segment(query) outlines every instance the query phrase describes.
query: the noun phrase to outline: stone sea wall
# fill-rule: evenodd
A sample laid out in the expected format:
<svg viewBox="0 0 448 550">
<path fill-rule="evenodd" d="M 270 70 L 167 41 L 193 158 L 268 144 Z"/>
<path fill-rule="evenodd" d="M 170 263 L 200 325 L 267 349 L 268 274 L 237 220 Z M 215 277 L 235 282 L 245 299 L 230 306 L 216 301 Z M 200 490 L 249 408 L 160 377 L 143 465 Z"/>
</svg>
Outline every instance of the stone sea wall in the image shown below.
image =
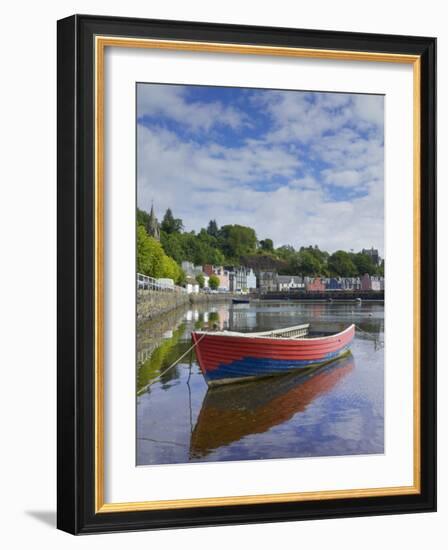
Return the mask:
<svg viewBox="0 0 448 550">
<path fill-rule="evenodd" d="M 199 294 L 190 294 L 190 303 L 193 304 L 209 303 L 226 302 L 230 302 L 234 296 L 233 294 L 229 293 L 218 293 L 208 294 L 203 293 Z"/>
<path fill-rule="evenodd" d="M 137 292 L 137 324 L 144 322 L 151 321 L 166 313 L 186 305 L 202 304 L 222 302 L 230 302 L 234 296 L 230 293 L 196 294 L 189 294 L 164 291 L 139 289 Z"/>
<path fill-rule="evenodd" d="M 137 290 L 137 323 L 155 319 L 161 315 L 180 307 L 190 303 L 189 295 L 185 293 L 180 293 L 163 291 L 147 290 Z"/>
</svg>

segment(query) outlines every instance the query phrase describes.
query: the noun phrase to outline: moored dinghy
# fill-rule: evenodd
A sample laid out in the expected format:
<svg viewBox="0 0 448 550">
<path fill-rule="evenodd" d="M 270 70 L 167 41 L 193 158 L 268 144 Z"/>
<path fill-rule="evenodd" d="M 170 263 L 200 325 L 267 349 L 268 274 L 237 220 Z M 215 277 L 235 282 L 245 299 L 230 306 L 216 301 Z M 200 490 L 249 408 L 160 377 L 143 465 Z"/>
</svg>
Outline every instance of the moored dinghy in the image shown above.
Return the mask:
<svg viewBox="0 0 448 550">
<path fill-rule="evenodd" d="M 230 331 L 211 332 L 203 331 L 191 332 L 199 365 L 208 385 L 222 384 L 291 372 L 300 369 L 320 366 L 348 353 L 355 333 L 355 324 L 338 333 L 312 336 L 309 332 L 309 323 L 286 328 L 256 333 L 242 333 Z"/>
</svg>

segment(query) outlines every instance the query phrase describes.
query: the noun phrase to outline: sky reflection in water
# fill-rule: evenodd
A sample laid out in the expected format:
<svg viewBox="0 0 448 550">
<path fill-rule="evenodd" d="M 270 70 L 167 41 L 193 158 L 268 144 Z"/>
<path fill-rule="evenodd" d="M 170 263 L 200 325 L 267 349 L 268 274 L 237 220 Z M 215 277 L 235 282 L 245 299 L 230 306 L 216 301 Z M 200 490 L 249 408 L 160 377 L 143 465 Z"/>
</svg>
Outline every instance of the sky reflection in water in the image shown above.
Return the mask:
<svg viewBox="0 0 448 550">
<path fill-rule="evenodd" d="M 382 304 L 300 303 L 286 303 L 280 304 L 261 303 L 248 305 L 219 304 L 176 312 L 155 327 L 139 328 L 138 339 L 137 400 L 137 465 L 234 460 L 328 456 L 384 453 L 384 308 Z M 192 351 L 175 367 L 162 374 L 170 365 L 191 346 L 190 332 L 208 322 L 218 323 L 223 328 L 246 331 L 259 331 L 310 322 L 315 330 L 337 331 L 354 322 L 372 337 L 358 331 L 352 347 L 352 354 L 320 369 L 219 388 L 208 389 Z"/>
</svg>

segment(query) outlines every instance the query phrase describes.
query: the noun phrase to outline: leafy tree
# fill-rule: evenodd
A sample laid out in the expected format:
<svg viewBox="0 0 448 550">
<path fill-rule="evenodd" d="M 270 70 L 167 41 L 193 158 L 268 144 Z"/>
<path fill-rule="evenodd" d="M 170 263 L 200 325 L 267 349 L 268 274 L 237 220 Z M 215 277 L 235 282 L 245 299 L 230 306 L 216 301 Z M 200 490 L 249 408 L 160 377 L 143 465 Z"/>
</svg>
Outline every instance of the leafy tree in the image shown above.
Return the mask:
<svg viewBox="0 0 448 550">
<path fill-rule="evenodd" d="M 174 259 L 166 255 L 165 254 L 162 261 L 163 269 L 163 277 L 173 279 L 177 283 L 181 282 L 182 277 L 181 274 L 181 269 Z"/>
<path fill-rule="evenodd" d="M 370 275 L 376 274 L 377 268 L 372 259 L 369 255 L 361 253 L 357 253 L 352 255 L 352 259 L 355 266 L 357 270 L 357 274 L 361 276 L 367 273 Z"/>
<path fill-rule="evenodd" d="M 217 238 L 219 235 L 219 229 L 216 220 L 210 220 L 206 231 L 211 236 Z"/>
<path fill-rule="evenodd" d="M 176 261 L 165 253 L 161 243 L 149 236 L 143 225 L 137 226 L 137 271 L 145 275 L 155 278 L 171 278 L 175 283 L 180 284 L 185 281 L 185 274 Z"/>
<path fill-rule="evenodd" d="M 267 251 L 271 252 L 275 249 L 274 248 L 273 240 L 268 238 L 260 241 L 260 247 L 263 251 Z"/>
<path fill-rule="evenodd" d="M 292 262 L 291 261 L 291 266 L 296 273 L 307 276 L 314 276 L 321 275 L 324 269 L 324 265 L 316 256 L 311 250 L 307 249 L 301 249 L 295 256 Z"/>
<path fill-rule="evenodd" d="M 136 219 L 137 221 L 137 225 L 141 225 L 147 228 L 149 224 L 149 217 L 150 219 L 148 212 L 145 211 L 138 208 L 137 209 Z"/>
<path fill-rule="evenodd" d="M 175 233 L 169 234 L 161 231 L 160 237 L 160 241 L 166 254 L 174 259 L 179 264 L 183 261 L 188 259 L 184 251 L 183 246 L 183 234 L 179 233 Z"/>
<path fill-rule="evenodd" d="M 165 214 L 161 224 L 161 230 L 168 234 L 181 232 L 183 228 L 183 224 L 182 220 L 178 218 L 174 218 L 173 214 L 170 208 L 168 208 Z"/>
<path fill-rule="evenodd" d="M 221 228 L 220 233 L 220 239 L 221 249 L 227 259 L 234 261 L 239 261 L 240 257 L 246 254 L 255 253 L 257 241 L 255 230 L 249 227 L 238 225 L 226 225 Z"/>
<path fill-rule="evenodd" d="M 280 247 L 278 247 L 275 251 L 276 255 L 280 258 L 287 261 L 290 261 L 295 254 L 296 252 L 293 246 L 289 245 L 284 245 Z"/>
<path fill-rule="evenodd" d="M 203 274 L 201 273 L 200 273 L 196 276 L 196 280 L 199 285 L 200 288 L 203 289 L 205 284 L 205 279 Z"/>
<path fill-rule="evenodd" d="M 148 235 L 144 227 L 140 225 L 137 228 L 137 270 L 141 273 L 156 278 L 163 277 L 164 271 L 163 260 L 165 255 L 161 244 L 156 240 Z"/>
<path fill-rule="evenodd" d="M 347 277 L 351 277 L 356 276 L 358 272 L 356 266 L 352 260 L 351 255 L 344 251 L 340 250 L 331 255 L 328 260 L 328 266 L 331 273 L 340 276 Z"/>
<path fill-rule="evenodd" d="M 209 281 L 209 285 L 212 290 L 216 290 L 219 288 L 220 280 L 217 275 L 216 277 L 214 274 L 210 276 Z"/>
</svg>

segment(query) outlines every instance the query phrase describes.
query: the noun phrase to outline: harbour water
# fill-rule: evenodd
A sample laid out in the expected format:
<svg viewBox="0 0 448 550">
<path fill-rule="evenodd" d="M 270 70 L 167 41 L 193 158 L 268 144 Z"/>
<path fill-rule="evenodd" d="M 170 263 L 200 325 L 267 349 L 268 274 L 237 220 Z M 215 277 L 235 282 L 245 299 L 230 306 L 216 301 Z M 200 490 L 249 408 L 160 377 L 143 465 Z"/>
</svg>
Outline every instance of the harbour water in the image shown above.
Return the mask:
<svg viewBox="0 0 448 550">
<path fill-rule="evenodd" d="M 233 305 L 228 303 L 200 305 L 177 310 L 157 322 L 139 328 L 137 336 L 137 465 L 168 464 L 302 457 L 315 457 L 384 453 L 384 304 L 369 302 L 265 302 Z M 338 332 L 354 322 L 358 328 L 350 355 L 318 369 L 287 375 L 209 389 L 199 369 L 194 350 L 188 351 L 191 346 L 191 331 L 216 324 L 222 329 L 251 332 L 280 328 L 310 322 L 312 329 Z M 184 353 L 184 358 L 173 367 L 169 368 Z"/>
</svg>

